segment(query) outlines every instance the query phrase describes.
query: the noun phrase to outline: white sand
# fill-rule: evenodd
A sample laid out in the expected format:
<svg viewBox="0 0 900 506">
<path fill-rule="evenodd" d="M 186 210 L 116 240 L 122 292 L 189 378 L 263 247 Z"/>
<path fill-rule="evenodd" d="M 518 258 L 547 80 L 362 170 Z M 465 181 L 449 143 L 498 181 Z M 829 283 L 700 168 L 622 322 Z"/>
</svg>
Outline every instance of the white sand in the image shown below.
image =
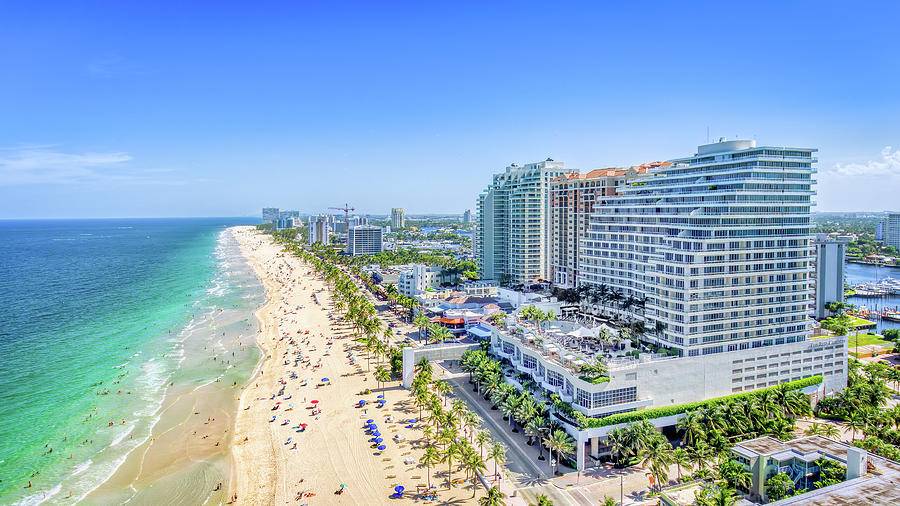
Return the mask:
<svg viewBox="0 0 900 506">
<path fill-rule="evenodd" d="M 237 494 L 238 502 L 252 504 L 385 504 L 412 503 L 417 485 L 426 486 L 425 466 L 404 465 L 403 461 L 412 457 L 417 463 L 423 451 L 420 443 L 422 423 L 410 429 L 397 421 L 419 416 L 407 392 L 394 381 L 387 383 L 387 407 L 380 409 L 369 407 L 366 414 L 353 405 L 362 398 L 373 404 L 380 389 L 367 396 L 359 394 L 368 387 L 374 390 L 376 384 L 371 373 L 366 372 L 366 352 L 352 340 L 347 326 L 330 321 L 331 295 L 324 281 L 299 259 L 280 251 L 269 236 L 260 235 L 250 227 L 233 229 L 242 249 L 266 287 L 269 301 L 257 312 L 263 328 L 257 340 L 265 355 L 259 373 L 249 381 L 241 396 L 233 442 L 234 474 L 229 493 Z M 447 464 L 439 464 L 437 471 L 432 467 L 432 485 L 439 486 L 439 503 L 451 501 L 455 504 L 475 504 L 470 484 L 459 484 L 448 491 L 446 485 Z M 373 449 L 362 427 L 367 418 L 375 419 L 388 448 L 380 455 Z M 390 499 L 396 485 L 403 485 L 409 493 L 402 501 Z M 321 414 L 313 415 L 309 409 L 312 399 L 320 401 Z M 294 357 L 299 350 L 308 362 L 294 366 Z M 287 381 L 283 395 L 272 400 L 280 387 L 279 380 Z M 309 424 L 302 434 L 290 428 L 301 423 Z M 357 356 L 357 364 L 351 364 L 345 346 Z M 348 485 L 343 495 L 334 495 L 342 483 Z M 299 492 L 310 492 L 316 495 L 296 500 Z M 464 478 L 454 462 L 454 478 Z M 313 301 L 312 294 L 319 291 L 320 306 Z M 317 387 L 325 376 L 331 380 L 329 384 Z M 400 443 L 391 439 L 398 434 L 405 438 Z M 277 411 L 271 410 L 277 401 L 283 402 Z M 291 373 L 296 373 L 298 379 L 290 379 Z M 384 422 L 389 414 L 393 423 Z M 478 497 L 484 493 L 479 484 Z M 294 410 L 286 410 L 291 402 Z"/>
</svg>

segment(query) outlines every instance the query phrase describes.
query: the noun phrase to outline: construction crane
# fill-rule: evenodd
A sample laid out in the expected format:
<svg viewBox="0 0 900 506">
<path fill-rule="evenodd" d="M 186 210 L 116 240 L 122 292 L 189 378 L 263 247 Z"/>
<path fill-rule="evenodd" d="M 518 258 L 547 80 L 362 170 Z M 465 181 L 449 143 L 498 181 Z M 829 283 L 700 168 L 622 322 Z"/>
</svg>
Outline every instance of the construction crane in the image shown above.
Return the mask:
<svg viewBox="0 0 900 506">
<path fill-rule="evenodd" d="M 345 212 L 345 232 L 349 235 L 349 212 L 353 211 L 356 209 L 348 206 L 350 205 L 346 203 L 344 207 L 329 207 L 329 209 L 339 210 Z"/>
</svg>

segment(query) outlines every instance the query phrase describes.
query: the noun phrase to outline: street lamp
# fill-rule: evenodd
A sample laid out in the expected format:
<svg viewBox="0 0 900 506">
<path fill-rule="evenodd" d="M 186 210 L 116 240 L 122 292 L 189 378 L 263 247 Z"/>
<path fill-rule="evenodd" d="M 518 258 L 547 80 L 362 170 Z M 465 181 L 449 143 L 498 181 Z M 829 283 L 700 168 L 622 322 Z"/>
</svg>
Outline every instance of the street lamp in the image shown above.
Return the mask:
<svg viewBox="0 0 900 506">
<path fill-rule="evenodd" d="M 549 433 L 550 429 L 547 427 L 544 428 L 540 428 L 539 431 L 538 439 L 539 451 L 540 453 L 538 459 L 542 461 L 546 459 L 544 458 L 543 454 L 543 444 L 542 442 L 543 440 L 542 436 L 545 430 Z"/>
</svg>

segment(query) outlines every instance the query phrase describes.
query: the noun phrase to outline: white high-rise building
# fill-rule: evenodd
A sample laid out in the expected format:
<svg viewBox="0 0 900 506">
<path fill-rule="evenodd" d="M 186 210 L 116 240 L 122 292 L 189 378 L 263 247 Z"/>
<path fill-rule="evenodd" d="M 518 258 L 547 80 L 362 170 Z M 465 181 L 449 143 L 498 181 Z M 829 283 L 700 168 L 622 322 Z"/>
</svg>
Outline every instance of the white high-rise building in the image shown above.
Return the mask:
<svg viewBox="0 0 900 506">
<path fill-rule="evenodd" d="M 823 318 L 827 317 L 825 306 L 831 302 L 844 302 L 844 286 L 845 280 L 844 271 L 846 248 L 851 238 L 846 236 L 833 238 L 825 234 L 816 234 L 815 239 L 815 318 Z"/>
<path fill-rule="evenodd" d="M 310 246 L 317 243 L 325 244 L 329 244 L 330 236 L 333 231 L 334 220 L 334 216 L 330 215 L 310 215 L 308 221 L 308 242 Z"/>
<path fill-rule="evenodd" d="M 350 228 L 347 239 L 347 253 L 353 256 L 362 255 L 373 255 L 383 251 L 383 231 L 381 227 L 366 225 L 358 225 Z"/>
<path fill-rule="evenodd" d="M 473 243 L 479 274 L 482 279 L 496 280 L 506 284 L 527 284 L 539 279 L 550 279 L 550 207 L 549 194 L 550 180 L 565 174 L 564 163 L 548 160 L 523 166 L 511 165 L 502 172 L 493 176 L 493 182 L 478 196 L 476 226 Z"/>
<path fill-rule="evenodd" d="M 474 223 L 472 211 L 470 209 L 466 209 L 463 214 L 463 223 Z"/>
<path fill-rule="evenodd" d="M 757 147 L 753 140 L 722 141 L 698 147 L 696 155 L 671 161 L 671 166 L 651 170 L 648 177 L 629 181 L 595 207 L 587 236 L 582 242 L 579 282 L 589 288 L 581 302 L 585 310 L 641 321 L 646 328 L 643 338 L 694 356 L 805 341 L 811 332 L 807 311 L 811 296 L 812 226 L 810 216 L 815 148 Z"/>
<path fill-rule="evenodd" d="M 392 208 L 391 213 L 391 228 L 394 230 L 399 230 L 405 227 L 405 212 L 403 208 Z"/>
<path fill-rule="evenodd" d="M 888 213 L 883 222 L 883 242 L 887 245 L 892 246 L 900 252 L 900 213 Z"/>
</svg>

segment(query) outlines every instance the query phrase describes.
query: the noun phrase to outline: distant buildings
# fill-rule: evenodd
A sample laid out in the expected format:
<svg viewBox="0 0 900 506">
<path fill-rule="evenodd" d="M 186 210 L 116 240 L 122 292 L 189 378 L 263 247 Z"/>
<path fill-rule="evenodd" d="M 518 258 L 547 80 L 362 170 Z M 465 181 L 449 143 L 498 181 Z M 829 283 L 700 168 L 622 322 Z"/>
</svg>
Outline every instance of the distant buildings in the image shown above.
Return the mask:
<svg viewBox="0 0 900 506">
<path fill-rule="evenodd" d="M 633 178 L 646 174 L 648 169 L 668 165 L 668 163 L 657 162 L 636 167 L 600 169 L 593 170 L 585 174 L 569 173 L 551 180 L 549 196 L 551 213 L 550 218 L 551 269 L 550 280 L 557 286 L 564 288 L 575 288 L 578 284 L 578 270 L 579 246 L 587 228 L 589 219 L 598 197 L 614 195 L 617 187 L 623 185 L 626 179 Z"/>
<path fill-rule="evenodd" d="M 884 244 L 892 246 L 900 252 L 900 213 L 892 213 L 887 214 L 886 218 L 882 221 L 883 239 Z"/>
<path fill-rule="evenodd" d="M 373 255 L 383 251 L 383 231 L 381 227 L 366 225 L 358 225 L 350 228 L 347 237 L 347 253 L 354 256 L 361 255 Z"/>
<path fill-rule="evenodd" d="M 521 167 L 515 164 L 508 166 L 505 171 L 494 175 L 492 183 L 478 196 L 476 226 L 473 240 L 477 266 L 481 278 L 495 280 L 508 284 L 529 284 L 537 280 L 548 279 L 550 275 L 550 207 L 549 198 L 550 180 L 565 175 L 564 164 L 548 159 L 542 162 L 527 164 Z"/>
<path fill-rule="evenodd" d="M 265 223 L 269 223 L 276 220 L 280 219 L 280 213 L 279 208 L 262 208 L 262 221 Z"/>
<path fill-rule="evenodd" d="M 391 228 L 396 231 L 405 228 L 405 212 L 403 208 L 392 208 L 391 213 Z"/>
<path fill-rule="evenodd" d="M 846 249 L 850 237 L 830 237 L 826 234 L 817 234 L 815 238 L 815 250 L 816 254 L 815 261 L 815 317 L 820 319 L 828 316 L 825 306 L 831 302 L 844 302 L 844 285 L 845 281 L 844 272 Z"/>
<path fill-rule="evenodd" d="M 330 241 L 330 236 L 333 231 L 335 219 L 333 215 L 310 215 L 308 221 L 308 238 L 309 246 L 317 243 L 327 245 Z"/>
<path fill-rule="evenodd" d="M 299 211 L 293 210 L 295 211 L 280 211 L 279 215 L 281 219 L 282 218 L 292 218 L 297 219 L 301 216 L 300 215 Z"/>
<path fill-rule="evenodd" d="M 271 221 L 275 225 L 275 229 L 278 230 L 294 228 L 295 223 L 293 218 L 288 217 L 286 218 L 281 218 Z"/>
<path fill-rule="evenodd" d="M 366 225 L 370 223 L 367 217 L 354 216 L 350 216 L 346 218 L 347 222 L 343 219 L 339 219 L 335 220 L 334 227 L 334 231 L 342 234 L 346 234 L 348 225 L 350 229 L 351 228 L 361 225 Z"/>
<path fill-rule="evenodd" d="M 463 214 L 463 223 L 474 223 L 472 211 L 470 209 L 466 209 Z"/>
</svg>

